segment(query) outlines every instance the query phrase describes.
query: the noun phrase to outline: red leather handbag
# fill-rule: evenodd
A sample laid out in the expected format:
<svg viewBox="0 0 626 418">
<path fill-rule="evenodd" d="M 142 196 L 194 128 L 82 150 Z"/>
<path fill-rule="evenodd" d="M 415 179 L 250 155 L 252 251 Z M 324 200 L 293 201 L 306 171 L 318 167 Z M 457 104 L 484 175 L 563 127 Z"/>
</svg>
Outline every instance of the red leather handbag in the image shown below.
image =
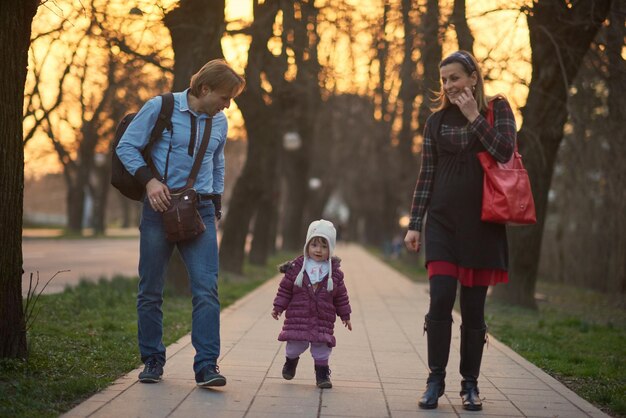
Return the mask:
<svg viewBox="0 0 626 418">
<path fill-rule="evenodd" d="M 500 163 L 487 151 L 476 154 L 484 170 L 483 193 L 481 220 L 487 222 L 501 223 L 513 226 L 535 224 L 536 220 L 535 206 L 527 171 L 523 164 L 515 142 L 515 149 L 512 157 L 507 163 Z M 493 101 L 490 101 L 486 117 L 490 125 L 494 127 Z"/>
</svg>

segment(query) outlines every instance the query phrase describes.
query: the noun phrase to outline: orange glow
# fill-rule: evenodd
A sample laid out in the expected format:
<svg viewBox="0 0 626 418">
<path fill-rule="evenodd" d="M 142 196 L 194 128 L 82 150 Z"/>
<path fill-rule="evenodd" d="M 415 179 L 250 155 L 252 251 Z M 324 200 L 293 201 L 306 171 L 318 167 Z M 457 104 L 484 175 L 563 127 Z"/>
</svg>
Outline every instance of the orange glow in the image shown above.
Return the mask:
<svg viewBox="0 0 626 418">
<path fill-rule="evenodd" d="M 382 23 L 383 0 L 342 0 L 342 8 L 332 7 L 336 0 L 320 0 L 315 3 L 320 9 L 318 28 L 320 39 L 318 54 L 324 73 L 323 81 L 324 94 L 350 93 L 372 97 L 378 78 L 379 64 L 372 46 Z M 103 41 L 81 40 L 81 34 L 89 25 L 91 3 L 83 0 L 58 0 L 41 6 L 33 23 L 33 38 L 26 91 L 32 91 L 35 82 L 34 69 L 42 67 L 38 87 L 43 108 L 49 108 L 57 98 L 59 73 L 72 56 L 71 48 L 63 47 L 64 44 L 80 44 L 77 58 L 90 64 L 86 76 L 90 90 L 83 95 L 93 104 L 100 99 L 106 80 L 105 69 L 109 50 L 115 56 L 126 54 L 116 45 L 108 48 Z M 475 37 L 475 54 L 490 77 L 486 84 L 488 94 L 502 93 L 507 96 L 516 111 L 525 103 L 531 74 L 529 41 L 525 16 L 519 10 L 522 5 L 530 5 L 532 0 L 475 0 L 467 3 L 468 23 Z M 131 6 L 123 0 L 93 0 L 99 14 L 106 15 L 106 24 L 122 33 L 132 48 L 147 55 L 160 50 L 158 57 L 163 65 L 171 68 L 174 59 L 169 32 L 162 22 L 163 15 L 177 5 L 177 0 L 138 0 Z M 381 35 L 389 43 L 390 53 L 386 67 L 385 91 L 391 104 L 396 102 L 400 85 L 398 77 L 404 36 L 399 10 L 400 0 L 392 0 L 387 30 Z M 80 74 L 74 71 L 68 76 L 63 107 L 52 115 L 53 131 L 66 144 L 74 143 L 80 125 L 81 111 L 79 100 Z M 40 130 L 25 147 L 25 171 L 27 176 L 60 171 L 58 158 L 45 134 Z M 222 47 L 226 59 L 240 74 L 245 70 L 250 37 L 243 34 L 223 36 Z M 241 30 L 252 22 L 252 0 L 226 0 L 225 16 L 228 30 Z M 230 120 L 231 134 L 234 138 L 244 135 L 243 120 L 234 102 L 226 112 Z M 443 56 L 458 48 L 453 26 L 449 24 L 443 36 Z M 441 0 L 441 22 L 448 22 L 454 0 Z M 165 78 L 161 71 L 147 63 L 141 77 Z M 280 36 L 274 36 L 268 46 L 274 55 L 280 53 L 282 46 Z M 293 51 L 287 49 L 289 67 L 287 77 L 294 77 L 296 73 Z M 65 30 L 58 36 L 36 37 L 61 26 Z M 412 17 L 420 18 L 426 0 L 416 0 L 416 7 L 421 10 Z M 24 121 L 25 133 L 33 126 L 34 117 L 26 117 Z M 275 21 L 274 34 L 280 35 L 282 15 Z M 147 99 L 157 92 L 141 91 L 141 97 Z M 374 116 L 383 117 L 379 108 Z M 36 99 L 32 107 L 41 107 Z M 419 59 L 419 51 L 415 50 L 414 57 Z M 349 21 L 349 29 L 343 26 Z M 263 87 L 269 90 L 267 82 Z"/>
</svg>

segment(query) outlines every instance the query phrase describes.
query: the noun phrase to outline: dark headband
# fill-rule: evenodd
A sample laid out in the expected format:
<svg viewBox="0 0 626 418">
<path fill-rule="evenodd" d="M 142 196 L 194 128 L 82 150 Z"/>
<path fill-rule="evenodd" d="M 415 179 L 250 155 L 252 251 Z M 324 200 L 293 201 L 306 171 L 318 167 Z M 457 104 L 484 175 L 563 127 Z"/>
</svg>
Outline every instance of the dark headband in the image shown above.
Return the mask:
<svg viewBox="0 0 626 418">
<path fill-rule="evenodd" d="M 473 71 L 478 71 L 474 63 L 470 57 L 464 53 L 460 51 L 456 51 L 448 56 L 441 62 L 440 67 L 449 64 L 453 62 L 460 62 L 470 75 Z"/>
</svg>

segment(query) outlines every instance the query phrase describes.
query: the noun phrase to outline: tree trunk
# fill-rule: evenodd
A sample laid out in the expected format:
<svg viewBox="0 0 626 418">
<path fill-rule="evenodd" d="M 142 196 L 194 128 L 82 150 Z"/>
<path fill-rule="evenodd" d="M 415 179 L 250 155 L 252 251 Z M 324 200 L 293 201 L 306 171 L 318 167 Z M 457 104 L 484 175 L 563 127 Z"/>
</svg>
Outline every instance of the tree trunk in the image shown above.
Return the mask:
<svg viewBox="0 0 626 418">
<path fill-rule="evenodd" d="M 104 235 L 106 232 L 106 218 L 108 197 L 110 188 L 109 185 L 111 164 L 102 163 L 104 164 L 96 164 L 94 172 L 95 187 L 93 189 L 94 203 L 92 215 L 92 222 L 95 235 Z M 98 158 L 107 158 L 102 154 L 98 154 Z"/>
<path fill-rule="evenodd" d="M 28 49 L 30 44 L 31 24 L 37 9 L 39 2 L 31 0 L 4 1 L 0 9 L 0 54 L 3 58 L 0 67 L 0 101 L 0 142 L 1 140 L 0 189 L 3 196 L 0 208 L 0 285 L 0 358 L 25 358 L 27 354 L 26 328 L 22 300 L 22 232 L 24 165 L 22 116 L 24 99 L 24 88 L 27 71 Z"/>
<path fill-rule="evenodd" d="M 248 136 L 247 158 L 241 175 L 234 188 L 224 226 L 224 231 L 220 247 L 220 261 L 222 269 L 238 274 L 242 274 L 246 239 L 252 218 L 257 211 L 259 203 L 267 199 L 272 199 L 275 185 L 270 184 L 278 159 L 281 133 L 278 121 L 282 116 L 279 100 L 274 97 L 279 86 L 275 86 L 271 95 L 262 88 L 262 78 L 273 80 L 275 76 L 265 66 L 272 63 L 272 57 L 267 48 L 267 42 L 273 35 L 273 25 L 279 9 L 279 1 L 265 1 L 262 5 L 254 1 L 254 20 L 250 29 L 252 38 L 248 54 L 248 61 L 245 72 L 247 87 L 236 100 L 245 122 Z"/>
<path fill-rule="evenodd" d="M 303 216 L 308 198 L 309 187 L 308 180 L 308 157 L 306 152 L 297 151 L 289 154 L 286 158 L 283 165 L 285 167 L 284 174 L 286 189 L 286 205 L 284 209 L 282 228 L 282 249 L 292 251 L 301 249 L 303 237 L 306 231 L 303 231 Z"/>
<path fill-rule="evenodd" d="M 473 50 L 474 38 L 468 25 L 466 15 L 466 4 L 465 0 L 454 0 L 453 12 L 451 18 L 455 28 L 459 49 L 467 51 L 473 54 Z"/>
<path fill-rule="evenodd" d="M 167 13 L 164 18 L 164 22 L 171 35 L 174 54 L 174 77 L 172 91 L 182 91 L 189 87 L 191 76 L 197 72 L 205 63 L 213 59 L 223 58 L 223 53 L 221 47 L 221 41 L 225 27 L 224 14 L 225 0 L 181 0 L 176 8 Z M 176 250 L 172 255 L 167 272 L 167 281 L 172 284 L 173 291 L 179 294 L 188 294 L 188 274 L 180 253 Z"/>
<path fill-rule="evenodd" d="M 399 166 L 397 180 L 397 189 L 402 193 L 394 200 L 399 200 L 399 205 L 407 205 L 403 198 L 415 180 L 418 163 L 413 148 L 415 133 L 413 125 L 414 115 L 414 102 L 419 92 L 419 85 L 417 81 L 417 62 L 411 57 L 416 46 L 417 28 L 411 18 L 412 4 L 411 0 L 402 0 L 402 16 L 404 32 L 404 54 L 400 72 L 401 84 L 399 95 L 402 107 L 401 126 L 398 136 L 397 161 Z M 395 209 L 391 213 L 395 213 Z"/>
<path fill-rule="evenodd" d="M 174 78 L 172 91 L 181 91 L 189 87 L 190 78 L 196 72 L 209 60 L 223 57 L 221 41 L 225 28 L 224 12 L 225 6 L 225 0 L 181 0 L 176 8 L 166 14 L 164 18 L 164 22 L 170 32 L 172 40 L 172 47 L 174 51 Z"/>
<path fill-rule="evenodd" d="M 80 176 L 70 174 L 66 176 L 66 181 L 69 177 L 71 181 L 66 183 L 68 192 L 67 193 L 67 212 L 68 222 L 67 227 L 70 232 L 77 235 L 82 235 L 85 194 L 85 188 L 86 184 L 80 178 Z M 72 168 L 66 166 L 66 169 L 73 171 L 77 171 Z"/>
<path fill-rule="evenodd" d="M 439 18 L 440 14 L 438 0 L 428 0 L 426 5 L 427 9 L 422 22 L 422 33 L 421 52 L 423 69 L 422 84 L 422 101 L 419 108 L 418 119 L 418 132 L 422 133 L 426 125 L 426 121 L 431 112 L 430 107 L 432 103 L 432 91 L 439 91 L 439 64 L 442 58 L 442 52 L 441 43 L 439 35 Z"/>
<path fill-rule="evenodd" d="M 301 148 L 290 153 L 282 164 L 285 168 L 286 190 L 288 204 L 284 211 L 282 232 L 283 242 L 282 247 L 289 250 L 299 250 L 302 245 L 302 237 L 310 220 L 304 219 L 305 209 L 308 203 L 311 148 L 320 101 L 319 72 L 320 68 L 317 50 L 319 39 L 317 31 L 317 18 L 318 12 L 313 0 L 300 0 L 283 8 L 284 23 L 283 34 L 284 46 L 291 48 L 294 52 L 297 71 L 296 79 L 291 82 L 280 81 L 284 86 L 280 99 L 284 120 L 289 124 L 294 124 L 293 128 L 300 135 L 302 143 Z M 283 62 L 287 62 L 286 50 L 282 56 Z M 300 12 L 297 16 L 295 7 L 299 6 Z M 293 32 L 293 37 L 287 36 Z"/>
<path fill-rule="evenodd" d="M 242 273 L 245 249 L 245 245 L 251 219 L 258 209 L 260 202 L 273 200 L 273 188 L 267 183 L 274 177 L 272 174 L 277 162 L 277 155 L 279 146 L 278 133 L 264 104 L 249 105 L 245 97 L 239 100 L 249 134 L 247 158 L 243 171 L 234 188 L 224 226 L 224 231 L 220 247 L 220 261 L 222 269 L 238 274 Z M 246 114 L 244 108 L 253 110 L 252 114 Z"/>
<path fill-rule="evenodd" d="M 520 152 L 524 157 L 525 165 L 530 177 L 537 213 L 537 225 L 519 228 L 508 228 L 510 246 L 510 283 L 505 286 L 496 286 L 493 297 L 505 302 L 536 308 L 534 294 L 549 191 L 557 152 L 563 136 L 563 129 L 567 116 L 566 106 L 568 90 L 592 41 L 608 13 L 610 0 L 570 4 L 547 1 L 536 2 L 528 16 L 529 35 L 532 52 L 532 76 L 527 103 L 522 112 L 524 123 L 518 134 Z"/>
<path fill-rule="evenodd" d="M 272 230 L 278 216 L 278 205 L 272 193 L 271 198 L 265 198 L 258 202 L 258 207 L 254 225 L 253 239 L 251 245 L 249 256 L 249 260 L 251 264 L 260 265 L 265 265 L 268 257 L 275 246 L 275 236 Z"/>
<path fill-rule="evenodd" d="M 609 93 L 608 100 L 610 133 L 624 132 L 623 126 L 626 116 L 626 65 L 622 56 L 624 38 L 626 34 L 625 25 L 625 16 L 623 8 L 619 1 L 612 1 L 609 19 L 610 23 L 607 29 L 607 53 L 609 65 L 609 77 L 608 81 Z M 611 206 L 616 226 L 613 232 L 614 239 L 609 262 L 609 290 L 615 292 L 626 293 L 626 218 L 624 214 L 626 210 L 626 165 L 618 164 L 609 164 L 609 194 L 611 198 Z M 611 144 L 612 154 L 622 156 L 622 162 L 626 153 L 626 140 L 616 138 Z"/>
</svg>

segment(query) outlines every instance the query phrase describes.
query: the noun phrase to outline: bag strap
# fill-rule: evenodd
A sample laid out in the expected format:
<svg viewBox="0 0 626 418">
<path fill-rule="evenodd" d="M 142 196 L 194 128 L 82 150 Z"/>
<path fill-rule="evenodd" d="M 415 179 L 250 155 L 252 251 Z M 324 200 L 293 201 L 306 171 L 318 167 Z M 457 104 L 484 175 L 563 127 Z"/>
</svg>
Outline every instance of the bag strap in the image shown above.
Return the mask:
<svg viewBox="0 0 626 418">
<path fill-rule="evenodd" d="M 162 99 L 159 114 L 150 135 L 150 138 L 148 143 L 144 150 L 144 154 L 148 165 L 152 170 L 155 175 L 160 181 L 164 181 L 164 179 L 160 174 L 154 165 L 151 155 L 151 150 L 156 141 L 160 139 L 164 130 L 167 128 L 173 135 L 173 126 L 171 121 L 174 105 L 174 98 L 173 93 L 170 92 L 159 95 Z M 167 165 L 166 167 L 166 173 L 167 171 Z"/>
<path fill-rule="evenodd" d="M 194 184 L 208 146 L 212 129 L 212 117 L 208 117 L 206 120 L 204 132 L 201 145 L 197 153 L 188 179 L 185 187 L 189 188 L 194 186 Z"/>
<path fill-rule="evenodd" d="M 494 117 L 494 103 L 496 99 L 492 100 L 488 102 L 488 107 L 486 112 L 485 117 L 489 125 L 489 126 L 493 128 L 495 124 Z M 518 149 L 517 140 L 515 140 L 514 143 L 514 153 L 518 153 Z"/>
<path fill-rule="evenodd" d="M 488 102 L 488 107 L 486 113 L 486 119 L 491 128 L 495 127 L 494 126 L 494 100 L 492 100 Z"/>
</svg>

